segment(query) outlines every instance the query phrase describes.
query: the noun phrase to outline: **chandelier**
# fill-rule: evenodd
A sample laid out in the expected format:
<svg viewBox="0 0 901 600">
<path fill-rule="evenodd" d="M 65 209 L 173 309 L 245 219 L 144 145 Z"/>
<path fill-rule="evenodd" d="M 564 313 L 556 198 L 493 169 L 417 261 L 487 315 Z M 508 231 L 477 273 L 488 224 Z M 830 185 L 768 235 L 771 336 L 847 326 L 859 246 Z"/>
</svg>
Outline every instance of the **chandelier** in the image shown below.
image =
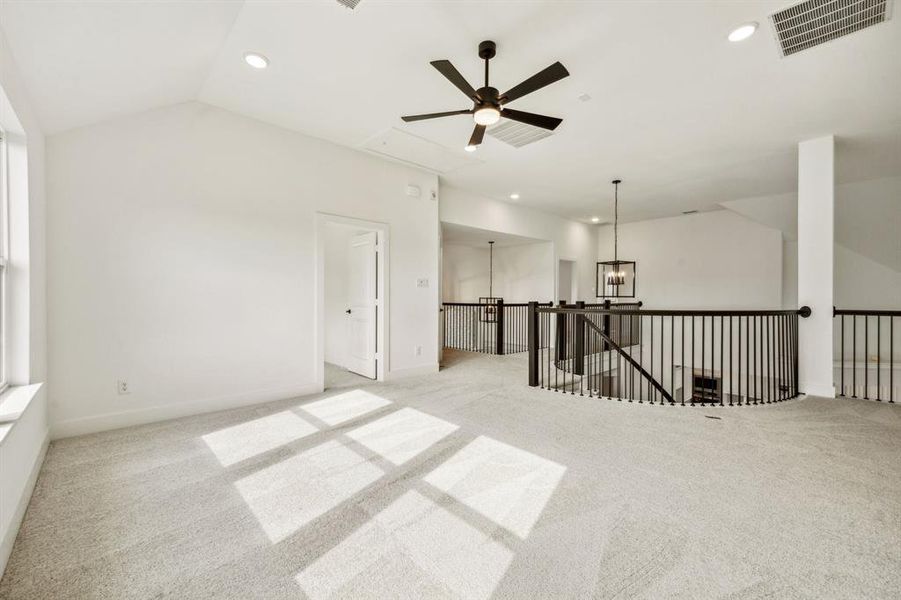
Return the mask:
<svg viewBox="0 0 901 600">
<path fill-rule="evenodd" d="M 618 186 L 621 182 L 620 178 L 612 181 L 614 188 L 614 252 L 612 261 L 601 261 L 597 263 L 596 284 L 596 294 L 598 298 L 635 298 L 635 277 L 636 265 L 635 261 L 620 260 L 618 256 Z"/>
</svg>

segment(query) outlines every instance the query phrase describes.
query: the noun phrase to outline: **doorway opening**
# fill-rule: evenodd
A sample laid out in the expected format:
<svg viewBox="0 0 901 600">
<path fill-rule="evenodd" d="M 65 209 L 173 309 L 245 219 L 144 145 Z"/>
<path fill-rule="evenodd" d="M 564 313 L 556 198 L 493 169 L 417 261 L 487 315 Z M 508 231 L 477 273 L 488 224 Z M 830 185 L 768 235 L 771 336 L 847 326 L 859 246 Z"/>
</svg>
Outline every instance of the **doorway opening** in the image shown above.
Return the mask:
<svg viewBox="0 0 901 600">
<path fill-rule="evenodd" d="M 317 225 L 317 327 L 318 331 L 317 356 L 317 382 L 323 388 L 365 382 L 362 378 L 383 381 L 387 370 L 385 362 L 387 343 L 386 315 L 388 298 L 386 293 L 388 229 L 386 225 L 347 217 L 319 214 Z"/>
<path fill-rule="evenodd" d="M 575 302 L 579 298 L 575 275 L 576 269 L 576 262 L 572 260 L 559 259 L 558 263 L 557 278 L 557 301 Z"/>
</svg>

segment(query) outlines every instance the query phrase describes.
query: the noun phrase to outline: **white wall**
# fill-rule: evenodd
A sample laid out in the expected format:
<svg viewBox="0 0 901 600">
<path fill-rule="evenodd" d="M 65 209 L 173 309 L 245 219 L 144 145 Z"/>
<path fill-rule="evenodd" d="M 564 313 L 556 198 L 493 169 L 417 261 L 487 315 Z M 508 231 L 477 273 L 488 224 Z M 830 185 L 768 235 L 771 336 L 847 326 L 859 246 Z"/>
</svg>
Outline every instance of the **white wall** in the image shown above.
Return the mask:
<svg viewBox="0 0 901 600">
<path fill-rule="evenodd" d="M 835 241 L 852 251 L 884 265 L 897 272 L 901 272 L 901 188 L 901 177 L 891 177 L 845 184 L 836 187 L 835 228 Z M 901 299 L 895 296 L 894 307 L 901 307 Z M 891 302 L 892 298 L 888 297 L 885 301 Z"/>
<path fill-rule="evenodd" d="M 555 284 L 555 267 L 554 248 L 551 242 L 540 243 L 501 247 L 495 250 L 495 273 L 501 273 L 500 277 L 494 279 L 498 284 L 496 292 L 508 302 L 520 303 L 535 300 L 542 302 L 554 300 Z"/>
<path fill-rule="evenodd" d="M 10 281 L 8 334 L 9 378 L 13 386 L 47 381 L 45 246 L 44 138 L 3 32 L 0 29 L 0 124 L 7 131 L 11 182 L 10 187 Z M 3 572 L 42 462 L 48 436 L 48 422 L 45 387 L 41 386 L 17 421 L 0 427 L 0 577 Z"/>
<path fill-rule="evenodd" d="M 578 297 L 578 292 L 573 290 L 573 262 L 566 260 L 558 261 L 557 299 L 571 302 L 570 298 Z"/>
<path fill-rule="evenodd" d="M 494 297 L 502 297 L 507 302 L 526 302 L 532 300 L 547 302 L 554 298 L 554 264 L 553 245 L 549 242 L 538 243 L 496 247 L 494 251 L 493 288 Z M 489 291 L 489 249 L 460 244 L 445 244 L 443 248 L 443 300 L 450 302 L 477 302 L 480 297 L 487 296 Z"/>
<path fill-rule="evenodd" d="M 798 249 L 796 240 L 783 240 L 782 286 L 782 309 L 799 309 L 798 302 L 797 275 L 798 265 Z"/>
<path fill-rule="evenodd" d="M 56 435 L 74 434 L 307 393 L 316 390 L 315 299 L 315 213 L 319 211 L 386 223 L 391 227 L 390 257 L 389 376 L 438 369 L 438 203 L 430 198 L 438 183 L 435 176 L 198 103 L 186 103 L 63 133 L 48 139 L 48 248 L 52 291 L 49 317 L 52 418 Z M 116 380 L 127 379 L 132 393 L 117 396 Z M 424 190 L 420 199 L 404 195 L 410 183 Z M 429 288 L 417 288 L 416 278 L 429 278 Z"/>
<path fill-rule="evenodd" d="M 442 247 L 442 300 L 448 302 L 477 302 L 479 297 L 488 296 L 489 280 L 489 249 L 473 247 L 469 245 L 444 243 Z"/>
<path fill-rule="evenodd" d="M 442 187 L 440 206 L 441 221 L 449 223 L 537 239 L 551 242 L 553 250 L 551 285 L 556 281 L 556 261 L 561 258 L 576 261 L 576 275 L 583 300 L 591 300 L 594 296 L 594 266 L 597 259 L 597 227 L 569 220 L 522 206 L 491 199 L 451 187 Z"/>
<path fill-rule="evenodd" d="M 349 256 L 349 245 L 352 238 L 357 232 L 350 227 L 328 223 L 325 227 L 325 264 L 324 283 L 325 287 L 324 306 L 325 318 L 324 331 L 325 338 L 324 343 L 325 361 L 341 367 L 346 367 L 347 345 L 347 321 L 345 311 L 348 307 L 348 284 L 347 275 Z"/>
<path fill-rule="evenodd" d="M 676 217 L 623 224 L 619 225 L 619 259 L 636 260 L 636 296 L 648 308 L 671 309 L 769 309 L 782 307 L 782 237 L 779 231 L 760 225 L 729 211 L 724 210 Z M 599 232 L 598 260 L 611 260 L 613 256 L 613 226 L 603 226 Z"/>
</svg>

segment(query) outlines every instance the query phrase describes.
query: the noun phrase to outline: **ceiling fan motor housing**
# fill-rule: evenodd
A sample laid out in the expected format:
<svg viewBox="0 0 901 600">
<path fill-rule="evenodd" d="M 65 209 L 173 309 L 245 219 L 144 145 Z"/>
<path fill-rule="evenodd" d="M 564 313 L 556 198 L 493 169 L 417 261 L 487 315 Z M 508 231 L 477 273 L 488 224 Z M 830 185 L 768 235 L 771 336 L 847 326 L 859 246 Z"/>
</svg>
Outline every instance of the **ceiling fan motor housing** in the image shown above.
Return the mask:
<svg viewBox="0 0 901 600">
<path fill-rule="evenodd" d="M 479 54 L 480 58 L 487 60 L 495 57 L 496 53 L 496 46 L 495 42 L 491 41 L 484 41 L 479 44 Z"/>
<path fill-rule="evenodd" d="M 476 109 L 486 107 L 493 107 L 500 110 L 499 95 L 498 89 L 489 86 L 481 88 L 476 91 L 481 101 L 479 102 L 475 102 L 474 108 Z"/>
</svg>

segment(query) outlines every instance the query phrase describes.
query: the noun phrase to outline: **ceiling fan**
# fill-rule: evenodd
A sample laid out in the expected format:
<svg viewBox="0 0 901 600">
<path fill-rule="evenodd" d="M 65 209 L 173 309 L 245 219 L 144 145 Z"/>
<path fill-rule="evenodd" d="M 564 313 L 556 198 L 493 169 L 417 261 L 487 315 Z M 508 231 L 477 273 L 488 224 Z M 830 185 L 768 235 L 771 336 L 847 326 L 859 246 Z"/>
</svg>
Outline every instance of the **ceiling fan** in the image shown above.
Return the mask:
<svg viewBox="0 0 901 600">
<path fill-rule="evenodd" d="M 479 56 L 484 60 L 485 86 L 475 90 L 448 60 L 437 60 L 429 63 L 434 67 L 469 98 L 474 102 L 472 109 L 415 115 L 401 117 L 406 122 L 410 122 L 457 115 L 472 114 L 476 124 L 466 149 L 473 152 L 482 142 L 487 126 L 495 123 L 502 117 L 550 130 L 554 130 L 562 121 L 562 119 L 506 108 L 506 104 L 562 79 L 570 75 L 565 67 L 558 61 L 502 94 L 495 88 L 489 86 L 489 60 L 496 55 L 496 44 L 492 41 L 484 41 L 479 44 Z"/>
</svg>

